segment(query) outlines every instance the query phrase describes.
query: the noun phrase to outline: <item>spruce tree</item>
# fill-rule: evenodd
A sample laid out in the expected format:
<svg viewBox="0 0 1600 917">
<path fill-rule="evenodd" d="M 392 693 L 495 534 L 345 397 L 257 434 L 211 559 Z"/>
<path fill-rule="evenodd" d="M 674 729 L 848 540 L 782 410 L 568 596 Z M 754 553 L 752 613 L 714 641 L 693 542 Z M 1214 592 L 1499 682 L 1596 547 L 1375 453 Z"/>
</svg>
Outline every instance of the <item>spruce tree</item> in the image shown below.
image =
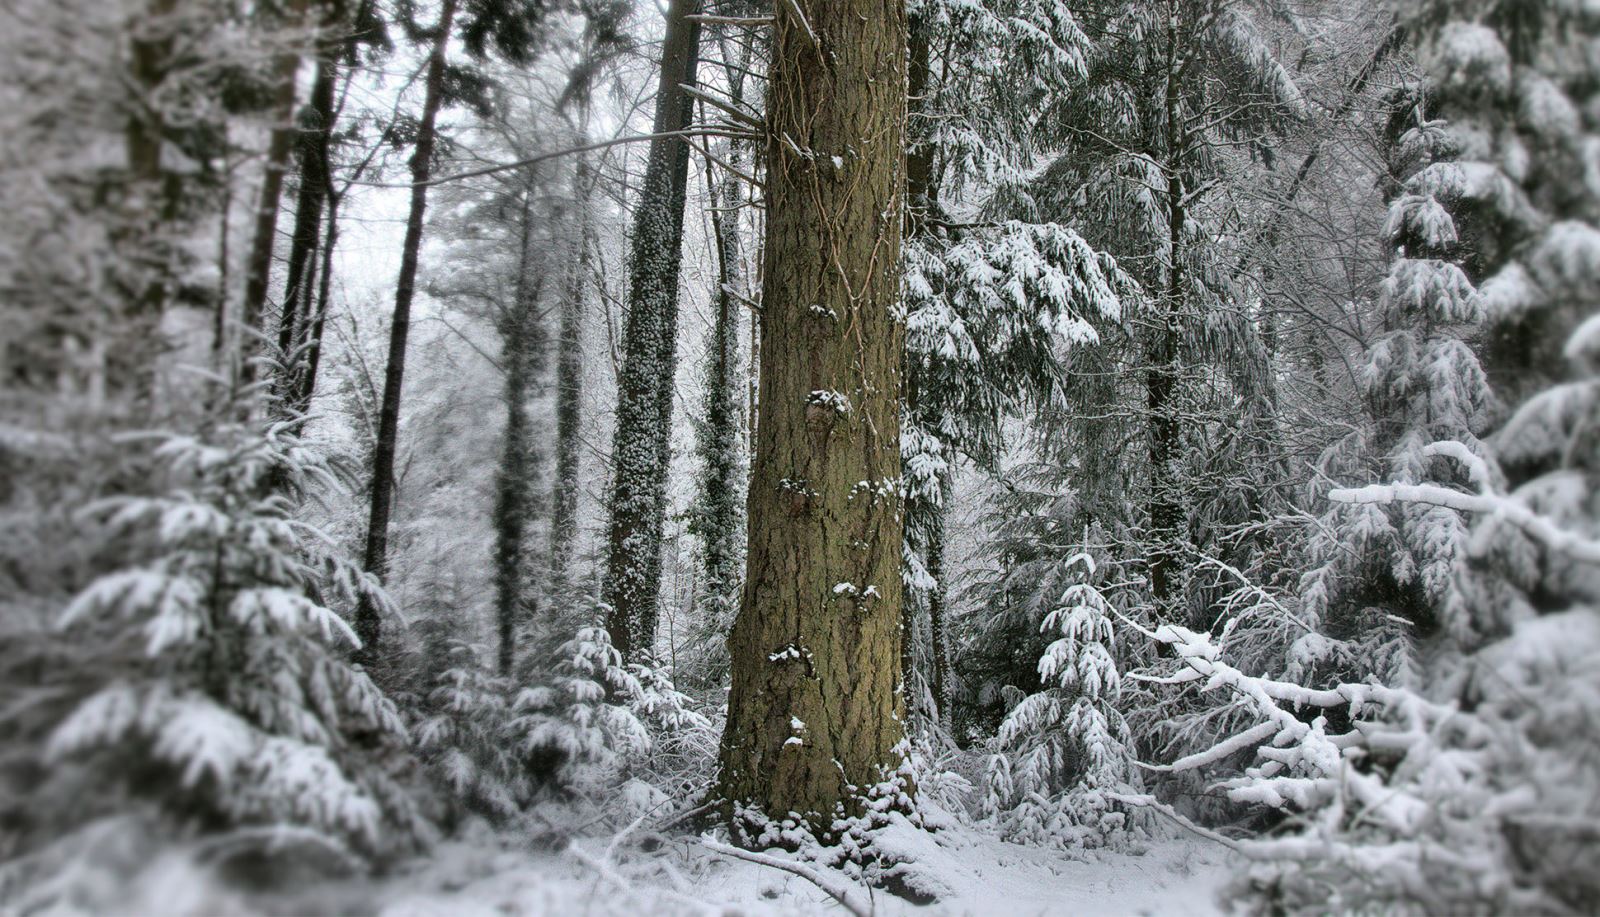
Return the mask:
<svg viewBox="0 0 1600 917">
<path fill-rule="evenodd" d="M 1009 0 L 972 4 L 930 0 L 910 6 L 909 66 L 910 132 L 907 167 L 907 331 L 905 421 L 901 444 L 907 487 L 905 670 L 913 711 L 949 717 L 954 690 L 946 608 L 951 596 L 942 562 L 946 507 L 959 461 L 968 460 L 992 474 L 1008 444 L 1002 432 L 1006 419 L 1059 397 L 1062 353 L 1095 340 L 1089 323 L 1119 315 L 1119 271 L 1072 232 L 1052 223 L 953 220 L 948 211 L 974 200 L 993 213 L 995 195 L 1016 181 L 1048 146 L 1038 131 L 1037 107 L 1060 87 L 1082 79 L 1086 39 L 1071 14 L 1059 4 Z M 934 703 L 931 712 L 922 703 L 925 690 Z"/>
</svg>

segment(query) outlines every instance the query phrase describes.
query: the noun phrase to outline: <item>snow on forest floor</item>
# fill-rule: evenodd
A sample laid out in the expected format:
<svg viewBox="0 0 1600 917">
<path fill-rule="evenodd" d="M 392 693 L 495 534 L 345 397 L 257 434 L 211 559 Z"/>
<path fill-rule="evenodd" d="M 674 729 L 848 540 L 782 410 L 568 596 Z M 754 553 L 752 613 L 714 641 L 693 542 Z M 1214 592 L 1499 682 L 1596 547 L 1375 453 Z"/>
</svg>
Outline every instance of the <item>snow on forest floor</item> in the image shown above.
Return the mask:
<svg viewBox="0 0 1600 917">
<path fill-rule="evenodd" d="M 545 915 L 588 917 L 694 914 L 771 915 L 845 912 L 814 883 L 771 867 L 724 857 L 705 848 L 694 836 L 630 838 L 612 847 L 612 837 L 582 839 L 566 850 L 532 850 L 524 839 L 485 831 L 442 844 L 401 873 L 379 882 L 352 882 L 311 887 L 298 894 L 257 902 L 269 913 L 373 914 L 382 917 Z M 914 881 L 943 889 L 936 902 L 923 907 L 879 889 L 869 893 L 875 915 L 908 915 L 1207 915 L 1221 913 L 1216 895 L 1231 866 L 1228 852 L 1206 840 L 1179 838 L 1158 840 L 1140 855 L 1100 852 L 1069 853 L 1008 843 L 967 828 L 900 833 L 896 849 L 914 858 Z"/>
</svg>

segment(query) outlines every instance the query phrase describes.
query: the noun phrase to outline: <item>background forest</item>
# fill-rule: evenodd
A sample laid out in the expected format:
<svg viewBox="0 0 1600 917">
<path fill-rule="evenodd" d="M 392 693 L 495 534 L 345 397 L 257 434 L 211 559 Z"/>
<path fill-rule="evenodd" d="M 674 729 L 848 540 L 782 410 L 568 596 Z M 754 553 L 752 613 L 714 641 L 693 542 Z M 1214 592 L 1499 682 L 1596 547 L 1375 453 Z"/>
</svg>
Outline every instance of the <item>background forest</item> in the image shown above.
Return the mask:
<svg viewBox="0 0 1600 917">
<path fill-rule="evenodd" d="M 1600 6 L 1575 0 L 10 0 L 0 6 L 0 913 L 885 912 L 1595 913 L 1600 898 Z"/>
</svg>

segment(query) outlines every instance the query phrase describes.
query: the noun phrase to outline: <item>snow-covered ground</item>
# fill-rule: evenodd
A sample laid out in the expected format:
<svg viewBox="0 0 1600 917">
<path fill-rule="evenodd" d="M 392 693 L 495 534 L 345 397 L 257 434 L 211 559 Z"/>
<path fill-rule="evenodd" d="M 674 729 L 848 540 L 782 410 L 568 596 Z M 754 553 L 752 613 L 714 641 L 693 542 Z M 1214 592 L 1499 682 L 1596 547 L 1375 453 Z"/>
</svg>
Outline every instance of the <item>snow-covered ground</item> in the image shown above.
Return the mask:
<svg viewBox="0 0 1600 917">
<path fill-rule="evenodd" d="M 718 855 L 691 835 L 668 838 L 648 834 L 615 843 L 608 837 L 582 839 L 565 850 L 535 850 L 517 836 L 483 831 L 441 845 L 398 875 L 382 881 L 309 886 L 299 893 L 256 903 L 268 912 L 304 914 L 374 913 L 383 917 L 546 915 L 768 915 L 846 913 L 812 882 L 774 868 Z M 919 905 L 881 890 L 854 889 L 877 915 L 1206 915 L 1220 913 L 1216 892 L 1227 877 L 1231 854 L 1209 841 L 1186 838 L 1159 840 L 1140 855 L 1097 852 L 1072 854 L 1011 844 L 969 829 L 947 829 L 934 833 L 900 834 L 897 853 L 914 857 L 914 883 L 943 889 L 934 903 Z M 839 873 L 829 877 L 847 885 Z"/>
</svg>

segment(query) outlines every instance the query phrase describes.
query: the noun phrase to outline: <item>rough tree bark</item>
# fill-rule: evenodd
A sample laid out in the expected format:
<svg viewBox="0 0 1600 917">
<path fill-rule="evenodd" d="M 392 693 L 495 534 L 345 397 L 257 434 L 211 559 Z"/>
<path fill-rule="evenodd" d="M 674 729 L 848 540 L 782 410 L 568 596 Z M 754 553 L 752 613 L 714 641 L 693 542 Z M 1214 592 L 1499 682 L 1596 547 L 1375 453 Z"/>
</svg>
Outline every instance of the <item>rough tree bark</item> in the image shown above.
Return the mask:
<svg viewBox="0 0 1600 917">
<path fill-rule="evenodd" d="M 750 493 L 747 573 L 742 605 L 731 636 L 732 686 L 721 752 L 719 794 L 738 839 L 757 844 L 764 819 L 796 813 L 820 836 L 829 836 L 835 813 L 860 813 L 860 800 L 893 776 L 901 762 L 903 700 L 900 692 L 902 499 L 898 434 L 903 331 L 895 315 L 900 289 L 906 107 L 906 18 L 900 0 L 798 0 L 777 4 L 767 115 L 767 231 L 764 273 L 758 440 Z"/>
<path fill-rule="evenodd" d="M 641 198 L 635 212 L 630 253 L 630 284 L 623 336 L 624 358 L 621 370 L 613 450 L 614 476 L 610 495 L 607 573 L 602 598 L 611 609 L 606 624 L 614 646 L 630 661 L 651 652 L 659 613 L 662 536 L 674 389 L 679 276 L 689 145 L 685 138 L 662 138 L 651 142 Z M 700 27 L 691 19 L 699 0 L 672 0 L 667 16 L 654 123 L 655 134 L 682 131 L 689 126 L 693 109 L 691 97 L 680 87 L 694 84 Z"/>
<path fill-rule="evenodd" d="M 431 176 L 432 159 L 436 140 L 436 119 L 442 103 L 446 65 L 446 54 L 458 0 L 444 0 L 435 33 L 427 70 L 422 114 L 411 162 L 412 187 L 392 322 L 371 481 L 369 518 L 364 557 L 365 570 L 382 578 L 387 574 L 387 539 L 394 492 L 394 468 L 405 357 L 427 199 L 427 183 Z M 364 597 L 356 612 L 355 628 L 362 645 L 356 657 L 368 666 L 377 659 L 377 643 L 382 633 L 378 609 Z"/>
</svg>

